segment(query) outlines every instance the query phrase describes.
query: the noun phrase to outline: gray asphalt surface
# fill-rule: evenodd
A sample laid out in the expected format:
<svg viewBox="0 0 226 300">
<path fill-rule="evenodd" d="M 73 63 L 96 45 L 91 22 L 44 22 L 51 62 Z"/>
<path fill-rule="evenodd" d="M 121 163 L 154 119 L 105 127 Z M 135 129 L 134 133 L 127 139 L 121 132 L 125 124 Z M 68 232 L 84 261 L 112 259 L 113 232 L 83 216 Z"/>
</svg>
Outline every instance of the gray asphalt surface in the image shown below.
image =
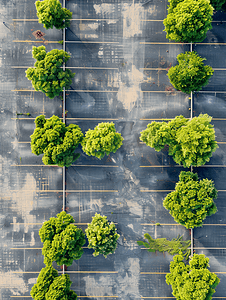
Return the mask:
<svg viewBox="0 0 226 300">
<path fill-rule="evenodd" d="M 163 118 L 172 118 L 181 114 L 190 118 L 190 96 L 174 90 L 167 79 L 167 69 L 176 63 L 176 55 L 190 49 L 190 45 L 170 43 L 166 38 L 162 21 L 167 15 L 167 1 L 66 1 L 66 7 L 73 12 L 73 20 L 66 32 L 66 50 L 72 56 L 66 65 L 76 73 L 70 89 L 66 93 L 67 124 L 78 124 L 84 132 L 102 122 L 114 122 L 117 130 L 124 138 L 123 146 L 114 154 L 100 160 L 85 155 L 79 146 L 80 159 L 66 170 L 66 209 L 75 219 L 75 223 L 84 230 L 96 212 L 107 216 L 109 220 L 115 222 L 120 236 L 116 253 L 105 258 L 92 256 L 92 250 L 85 248 L 82 258 L 71 265 L 67 270 L 73 283 L 72 287 L 78 295 L 78 299 L 115 299 L 130 300 L 155 297 L 162 300 L 172 296 L 171 289 L 165 282 L 165 273 L 169 272 L 170 255 L 161 253 L 149 253 L 136 243 L 147 232 L 153 237 L 171 239 L 181 235 L 190 240 L 189 230 L 177 224 L 163 207 L 162 202 L 168 191 L 173 190 L 182 166 L 176 166 L 166 150 L 156 152 L 139 141 L 140 131 L 144 130 L 149 122 Z M 0 244 L 0 277 L 1 299 L 28 299 L 30 291 L 43 265 L 42 246 L 38 233 L 42 223 L 62 210 L 62 167 L 44 166 L 41 159 L 31 153 L 29 141 L 35 127 L 34 118 L 41 114 L 62 116 L 62 100 L 58 97 L 50 99 L 40 92 L 34 92 L 31 84 L 25 76 L 25 69 L 33 65 L 32 46 L 45 45 L 47 51 L 63 48 L 57 41 L 62 40 L 62 32 L 55 29 L 46 31 L 38 22 L 27 19 L 37 19 L 34 1 L 0 0 L 1 14 L 0 32 L 1 90 L 0 139 L 1 143 L 0 152 L 1 181 L 0 216 L 1 235 Z M 221 298 L 226 297 L 225 238 L 225 203 L 226 116 L 225 97 L 226 93 L 225 76 L 226 67 L 225 48 L 226 38 L 225 27 L 226 13 L 217 12 L 214 16 L 213 29 L 208 32 L 204 43 L 193 45 L 193 49 L 207 59 L 205 63 L 222 70 L 216 70 L 204 92 L 195 93 L 193 117 L 205 112 L 212 116 L 219 147 L 206 167 L 194 168 L 200 177 L 214 180 L 216 188 L 220 190 L 216 202 L 219 212 L 205 220 L 203 227 L 194 230 L 195 253 L 205 253 L 210 259 L 210 270 L 217 273 L 221 280 L 214 296 Z M 35 40 L 32 32 L 38 29 L 45 33 L 44 41 Z M 17 113 L 30 113 L 31 117 L 23 115 L 17 117 Z M 155 226 L 158 221 L 161 225 Z"/>
</svg>

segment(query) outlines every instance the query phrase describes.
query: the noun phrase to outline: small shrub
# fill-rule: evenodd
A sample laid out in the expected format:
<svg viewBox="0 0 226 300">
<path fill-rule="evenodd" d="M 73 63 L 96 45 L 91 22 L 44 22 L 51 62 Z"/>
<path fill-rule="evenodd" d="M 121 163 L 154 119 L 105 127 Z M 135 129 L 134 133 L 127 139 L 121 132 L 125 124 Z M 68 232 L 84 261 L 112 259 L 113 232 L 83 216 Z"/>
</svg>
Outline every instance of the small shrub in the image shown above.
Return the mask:
<svg viewBox="0 0 226 300">
<path fill-rule="evenodd" d="M 148 233 L 144 233 L 144 238 L 148 240 L 148 242 L 138 241 L 137 242 L 138 245 L 143 246 L 149 250 L 146 251 L 150 252 L 154 252 L 156 251 L 163 252 L 167 252 L 172 255 L 176 254 L 180 254 L 184 256 L 185 256 L 187 260 L 190 254 L 190 249 L 187 248 L 191 245 L 191 241 L 183 241 L 181 236 L 173 239 L 174 240 L 169 241 L 165 238 L 163 238 L 153 239 Z"/>
</svg>

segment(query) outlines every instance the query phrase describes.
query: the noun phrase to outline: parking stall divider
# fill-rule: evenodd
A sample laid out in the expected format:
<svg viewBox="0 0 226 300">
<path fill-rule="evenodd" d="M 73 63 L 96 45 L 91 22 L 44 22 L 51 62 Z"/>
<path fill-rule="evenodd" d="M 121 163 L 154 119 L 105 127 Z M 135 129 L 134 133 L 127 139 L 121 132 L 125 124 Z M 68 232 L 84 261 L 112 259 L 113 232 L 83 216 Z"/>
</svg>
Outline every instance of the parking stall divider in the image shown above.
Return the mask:
<svg viewBox="0 0 226 300">
<path fill-rule="evenodd" d="M 66 168 L 67 167 L 63 166 L 63 211 L 65 211 L 66 203 L 65 204 L 66 200 L 65 194 L 66 194 L 65 190 L 66 172 Z M 62 104 L 63 112 L 63 121 L 64 125 L 66 123 L 65 112 L 66 101 L 66 97 L 65 86 L 63 89 L 63 106 Z M 65 39 L 66 31 L 64 27 L 63 29 L 63 48 L 64 52 L 66 50 L 65 43 Z M 65 273 L 65 266 L 63 263 L 63 267 L 62 271 L 64 275 Z M 65 62 L 64 60 L 63 67 L 63 71 L 65 71 Z M 63 8 L 65 8 L 65 0 L 63 0 Z"/>
<path fill-rule="evenodd" d="M 191 96 L 190 94 L 191 101 L 190 110 L 191 112 L 190 119 L 194 118 L 193 117 L 193 93 L 191 90 Z M 193 251 L 194 253 L 193 247 L 194 241 L 193 237 L 194 231 L 193 233 L 193 228 L 191 228 L 191 258 L 193 255 Z M 190 43 L 190 52 L 194 51 L 193 50 L 192 43 Z M 191 166 L 191 172 L 193 172 L 193 166 Z"/>
</svg>

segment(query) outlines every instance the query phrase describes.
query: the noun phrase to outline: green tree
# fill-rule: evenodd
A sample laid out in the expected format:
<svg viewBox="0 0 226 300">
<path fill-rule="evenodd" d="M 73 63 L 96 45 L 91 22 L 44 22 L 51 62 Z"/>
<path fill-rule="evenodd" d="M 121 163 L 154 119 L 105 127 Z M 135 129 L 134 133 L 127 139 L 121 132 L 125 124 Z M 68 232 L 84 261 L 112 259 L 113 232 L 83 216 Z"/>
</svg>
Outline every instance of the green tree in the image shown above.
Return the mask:
<svg viewBox="0 0 226 300">
<path fill-rule="evenodd" d="M 220 10 L 222 7 L 226 2 L 225 0 L 210 0 L 210 3 L 215 10 Z M 167 1 L 171 4 L 169 5 L 168 6 L 168 13 L 172 13 L 174 8 L 178 5 L 177 4 L 185 0 L 169 0 Z"/>
<path fill-rule="evenodd" d="M 28 79 L 31 80 L 33 86 L 36 91 L 40 91 L 46 94 L 49 98 L 53 98 L 60 95 L 64 88 L 69 88 L 72 82 L 72 78 L 76 75 L 70 70 L 66 68 L 65 72 L 62 68 L 63 63 L 69 60 L 70 56 L 66 51 L 54 49 L 47 53 L 46 54 L 45 46 L 35 47 L 33 45 L 32 52 L 33 57 L 37 60 L 33 67 L 28 68 L 25 72 Z"/>
<path fill-rule="evenodd" d="M 195 173 L 182 171 L 179 176 L 179 182 L 177 183 L 174 191 L 168 194 L 163 202 L 163 206 L 168 210 L 170 214 L 174 217 L 175 221 L 188 228 L 201 227 L 205 218 L 217 212 L 217 208 L 213 200 L 217 198 L 217 191 L 212 180 L 205 179 L 201 180 L 198 179 L 198 175 Z"/>
<path fill-rule="evenodd" d="M 74 291 L 70 290 L 71 283 L 70 278 L 68 274 L 64 274 L 56 278 L 50 286 L 48 291 L 46 294 L 46 300 L 75 300 L 77 299 L 77 295 Z"/>
<path fill-rule="evenodd" d="M 37 13 L 38 18 L 40 23 L 44 24 L 44 27 L 47 29 L 51 28 L 52 29 L 54 25 L 57 29 L 62 29 L 70 26 L 70 20 L 72 17 L 72 12 L 66 8 L 62 8 L 61 4 L 59 0 L 44 0 L 42 1 L 37 1 L 35 2 Z"/>
<path fill-rule="evenodd" d="M 48 291 L 51 284 L 53 283 L 54 279 L 58 277 L 58 273 L 52 266 L 48 266 L 44 268 L 43 267 L 39 275 L 37 281 L 32 288 L 30 294 L 34 300 L 44 300 L 46 299 L 45 296 Z"/>
<path fill-rule="evenodd" d="M 117 247 L 117 241 L 120 236 L 116 231 L 115 224 L 112 222 L 109 224 L 106 216 L 100 216 L 102 215 L 96 213 L 94 217 L 92 217 L 92 222 L 90 223 L 85 231 L 88 239 L 89 244 L 88 247 L 90 249 L 94 249 L 93 257 L 94 256 L 95 257 L 99 255 L 99 254 L 103 254 L 105 258 L 106 258 L 108 254 L 110 254 L 114 253 Z"/>
<path fill-rule="evenodd" d="M 73 260 L 78 260 L 82 256 L 83 252 L 82 246 L 85 244 L 85 236 L 82 230 L 73 225 L 74 221 L 73 217 L 67 214 L 64 211 L 57 215 L 57 218 L 52 218 L 44 223 L 42 227 L 39 232 L 41 240 L 44 244 L 43 246 L 42 253 L 44 256 L 44 262 L 47 266 L 51 265 L 54 260 L 59 265 L 63 265 L 70 266 L 73 262 Z"/>
<path fill-rule="evenodd" d="M 167 4 L 168 8 L 168 14 L 171 13 L 173 13 L 173 9 L 181 2 L 185 0 L 168 0 L 169 4 L 168 6 Z"/>
<path fill-rule="evenodd" d="M 169 155 L 171 155 L 176 163 L 181 164 L 185 167 L 196 166 L 200 166 L 209 161 L 212 154 L 218 148 L 217 143 L 215 140 L 215 132 L 212 125 L 210 123 L 212 118 L 206 114 L 198 116 L 190 120 L 186 119 L 182 116 L 178 116 L 168 123 L 164 122 L 153 122 L 146 127 L 148 128 L 141 132 L 141 141 L 145 142 L 149 146 L 153 148 L 157 151 L 159 151 L 165 147 L 165 145 L 169 145 Z"/>
<path fill-rule="evenodd" d="M 173 0 L 172 3 L 173 7 L 169 7 L 168 12 L 167 18 L 163 22 L 165 26 L 164 30 L 167 33 L 166 38 L 179 42 L 201 42 L 205 39 L 207 31 L 211 29 L 212 27 L 211 23 L 212 21 L 213 7 L 210 5 L 209 0 L 191 0 L 177 1 Z"/>
<path fill-rule="evenodd" d="M 94 130 L 89 129 L 86 133 L 84 138 L 81 144 L 83 150 L 87 155 L 91 156 L 91 155 L 101 159 L 106 155 L 104 154 L 108 155 L 112 152 L 114 153 L 121 147 L 123 139 L 121 135 L 121 134 L 116 132 L 114 123 L 99 123 L 95 128 Z"/>
<path fill-rule="evenodd" d="M 212 5 L 215 10 L 220 10 L 226 2 L 225 0 L 210 0 L 210 4 Z"/>
<path fill-rule="evenodd" d="M 182 255 L 178 255 L 174 256 L 173 260 L 170 264 L 170 273 L 166 275 L 166 283 L 172 286 L 173 294 L 177 300 L 210 300 L 215 292 L 214 290 L 220 281 L 216 274 L 212 273 L 207 269 L 209 260 L 204 254 L 194 254 L 194 255 L 187 266 L 183 261 L 184 257 Z"/>
<path fill-rule="evenodd" d="M 199 91 L 204 86 L 208 84 L 208 80 L 212 75 L 214 71 L 211 66 L 204 66 L 203 60 L 207 60 L 205 58 L 201 58 L 196 52 L 186 52 L 178 55 L 177 58 L 179 64 L 174 67 L 169 68 L 168 75 L 170 82 L 176 89 L 188 94 L 194 91 Z"/>
<path fill-rule="evenodd" d="M 74 152 L 83 138 L 83 134 L 81 130 L 78 125 L 71 124 L 67 127 L 57 116 L 53 115 L 50 119 L 45 119 L 45 115 L 40 115 L 35 120 L 36 128 L 31 136 L 31 148 L 32 152 L 36 155 L 44 154 L 42 160 L 45 165 L 57 165 L 61 167 L 65 166 L 68 167 L 77 159 L 79 158 L 80 154 Z"/>
<path fill-rule="evenodd" d="M 48 266 L 44 268 L 43 268 L 39 274 L 37 281 L 37 282 L 32 288 L 30 294 L 34 300 L 76 300 L 77 296 L 75 292 L 71 290 L 70 291 L 71 282 L 68 274 L 58 276 L 58 272 L 52 266 Z"/>
<path fill-rule="evenodd" d="M 138 245 L 143 246 L 149 250 L 146 251 L 150 252 L 154 252 L 156 251 L 163 252 L 167 252 L 172 255 L 179 254 L 183 255 L 187 260 L 190 254 L 190 249 L 187 248 L 190 246 L 191 242 L 190 240 L 186 241 L 182 241 L 182 237 L 178 236 L 178 237 L 173 239 L 170 241 L 165 238 L 161 238 L 153 239 L 148 233 L 144 233 L 144 238 L 148 240 L 148 242 L 138 241 L 137 242 Z"/>
</svg>

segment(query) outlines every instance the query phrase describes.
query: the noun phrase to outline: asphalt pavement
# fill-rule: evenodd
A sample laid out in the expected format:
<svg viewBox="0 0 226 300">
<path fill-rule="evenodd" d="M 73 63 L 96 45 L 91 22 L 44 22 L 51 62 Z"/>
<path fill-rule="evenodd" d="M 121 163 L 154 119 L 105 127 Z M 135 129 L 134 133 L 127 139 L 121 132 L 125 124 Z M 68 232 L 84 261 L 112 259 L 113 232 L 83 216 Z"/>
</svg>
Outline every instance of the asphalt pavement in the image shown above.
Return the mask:
<svg viewBox="0 0 226 300">
<path fill-rule="evenodd" d="M 82 258 L 66 269 L 72 281 L 72 288 L 78 295 L 78 299 L 120 299 L 124 300 L 151 299 L 165 299 L 172 296 L 171 287 L 164 282 L 172 257 L 166 253 L 149 253 L 136 243 L 147 231 L 152 237 L 172 239 L 182 234 L 185 240 L 190 239 L 190 231 L 176 223 L 162 204 L 168 192 L 173 190 L 183 167 L 175 164 L 165 149 L 158 153 L 139 140 L 140 133 L 151 122 L 182 115 L 189 119 L 191 112 L 190 96 L 175 90 L 171 85 L 167 76 L 168 69 L 176 63 L 176 55 L 190 50 L 190 44 L 175 43 L 167 41 L 162 21 L 167 15 L 167 1 L 99 1 L 66 1 L 66 7 L 73 12 L 70 28 L 66 29 L 66 50 L 71 56 L 66 66 L 76 73 L 71 86 L 66 92 L 66 124 L 78 124 L 84 133 L 101 122 L 114 122 L 116 129 L 124 138 L 123 146 L 115 153 L 100 159 L 83 154 L 80 145 L 77 150 L 82 156 L 66 170 L 66 210 L 74 217 L 76 225 L 84 230 L 96 212 L 106 216 L 115 223 L 120 236 L 115 255 L 93 257 L 86 244 Z M 30 291 L 43 265 L 42 246 L 38 233 L 42 223 L 62 211 L 63 192 L 62 167 L 43 165 L 41 158 L 32 154 L 30 148 L 30 136 L 35 128 L 34 119 L 42 113 L 48 118 L 54 114 L 62 118 L 62 101 L 60 97 L 50 99 L 40 92 L 35 92 L 25 75 L 25 70 L 36 62 L 32 57 L 32 46 L 46 45 L 46 50 L 61 49 L 62 31 L 54 29 L 46 30 L 38 23 L 34 1 L 0 0 L 1 14 L 0 32 L 1 92 L 0 136 L 1 142 L 0 153 L 1 181 L 0 216 L 1 235 L 0 274 L 1 299 L 29 299 Z M 225 218 L 226 136 L 225 76 L 226 68 L 225 50 L 226 44 L 226 13 L 218 12 L 214 16 L 213 28 L 208 32 L 205 41 L 193 45 L 193 50 L 207 59 L 204 63 L 210 65 L 216 70 L 208 85 L 201 91 L 194 94 L 193 117 L 205 112 L 212 116 L 219 147 L 207 165 L 193 170 L 202 178 L 212 179 L 220 193 L 217 200 L 218 212 L 204 221 L 204 226 L 194 230 L 195 253 L 205 253 L 210 259 L 210 270 L 217 273 L 221 280 L 214 295 L 220 299 L 226 298 L 225 234 L 226 222 Z M 39 30 L 45 33 L 44 40 L 36 40 L 32 32 Z M 60 273 L 61 268 L 54 265 Z"/>
</svg>

